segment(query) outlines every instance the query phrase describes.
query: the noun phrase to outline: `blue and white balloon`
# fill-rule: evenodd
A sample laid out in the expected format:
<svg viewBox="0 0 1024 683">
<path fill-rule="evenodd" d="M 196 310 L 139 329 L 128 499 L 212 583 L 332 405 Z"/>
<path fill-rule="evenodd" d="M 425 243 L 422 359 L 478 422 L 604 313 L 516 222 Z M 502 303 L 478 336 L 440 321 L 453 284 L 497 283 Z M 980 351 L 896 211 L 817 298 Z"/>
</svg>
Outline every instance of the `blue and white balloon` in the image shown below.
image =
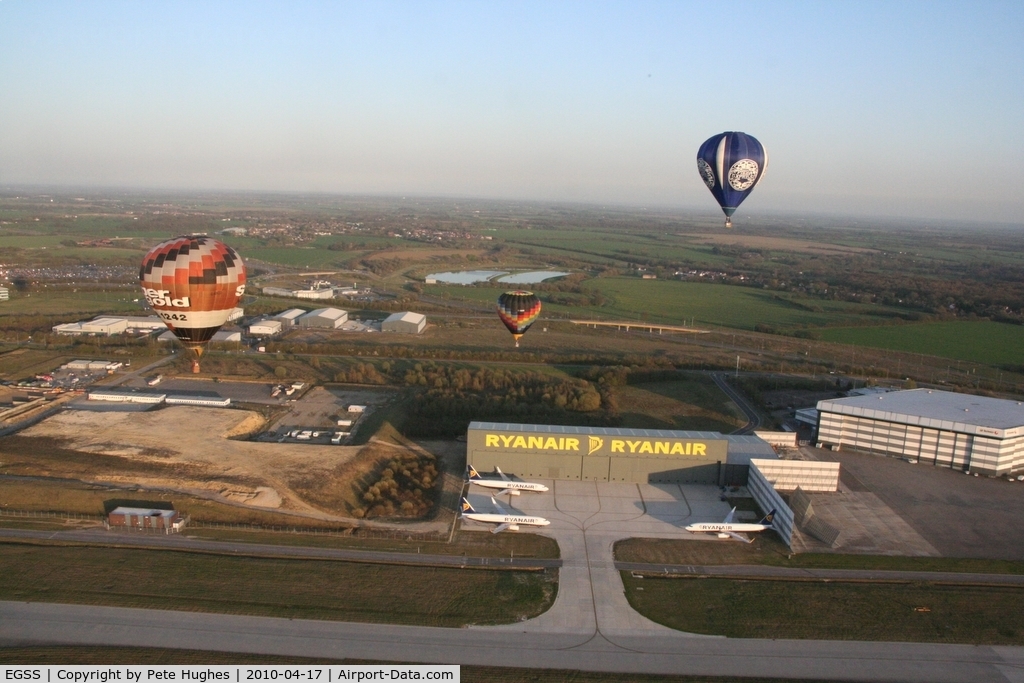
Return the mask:
<svg viewBox="0 0 1024 683">
<path fill-rule="evenodd" d="M 710 138 L 701 145 L 697 155 L 697 163 L 700 176 L 720 205 L 726 217 L 725 227 L 732 228 L 731 216 L 763 177 L 768 163 L 768 153 L 756 138 L 741 132 L 724 132 Z"/>
</svg>

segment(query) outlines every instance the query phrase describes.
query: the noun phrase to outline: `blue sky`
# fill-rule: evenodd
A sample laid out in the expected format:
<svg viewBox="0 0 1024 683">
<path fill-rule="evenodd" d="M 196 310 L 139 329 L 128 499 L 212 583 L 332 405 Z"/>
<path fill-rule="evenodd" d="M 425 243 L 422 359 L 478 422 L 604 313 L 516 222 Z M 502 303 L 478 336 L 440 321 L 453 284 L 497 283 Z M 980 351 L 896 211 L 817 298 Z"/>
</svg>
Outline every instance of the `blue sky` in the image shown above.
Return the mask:
<svg viewBox="0 0 1024 683">
<path fill-rule="evenodd" d="M 1024 3 L 858 2 L 668 2 L 88 2 L 0 0 L 0 186 L 30 184 L 215 190 L 228 189 L 465 196 L 689 207 L 714 214 L 718 209 L 696 173 L 695 153 L 702 140 L 724 130 L 742 130 L 761 139 L 771 154 L 770 170 L 739 212 L 829 212 L 1023 222 L 1024 209 Z"/>
</svg>

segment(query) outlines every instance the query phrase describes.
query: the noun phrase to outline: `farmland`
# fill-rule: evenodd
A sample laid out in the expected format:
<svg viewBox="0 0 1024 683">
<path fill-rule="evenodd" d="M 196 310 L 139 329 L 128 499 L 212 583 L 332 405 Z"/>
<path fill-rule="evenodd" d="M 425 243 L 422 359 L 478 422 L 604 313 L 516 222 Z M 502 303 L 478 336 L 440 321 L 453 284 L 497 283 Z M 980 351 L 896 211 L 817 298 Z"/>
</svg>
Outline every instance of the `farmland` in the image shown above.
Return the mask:
<svg viewBox="0 0 1024 683">
<path fill-rule="evenodd" d="M 931 354 L 957 360 L 976 362 L 996 366 L 1024 366 L 1024 327 L 988 321 L 956 321 L 879 327 L 832 328 L 819 331 L 820 338 L 824 340 L 867 347 Z"/>
<path fill-rule="evenodd" d="M 219 235 L 244 255 L 251 271 L 246 310 L 268 314 L 297 302 L 258 297 L 264 285 L 307 286 L 318 278 L 370 288 L 373 296 L 338 302 L 356 318 L 379 320 L 389 311 L 414 310 L 427 313 L 432 327 L 415 338 L 322 337 L 297 330 L 269 343 L 276 352 L 340 356 L 386 355 L 403 357 L 541 362 L 635 363 L 637 355 L 679 367 L 718 368 L 734 366 L 738 352 L 748 369 L 813 373 L 835 371 L 887 379 L 912 376 L 918 380 L 1003 389 L 1024 385 L 1019 327 L 1003 324 L 1024 322 L 1024 287 L 1017 281 L 1024 254 L 1012 231 L 977 228 L 966 241 L 961 226 L 855 225 L 840 220 L 767 218 L 745 222 L 742 231 L 724 231 L 717 222 L 677 212 L 474 201 L 242 195 L 187 197 L 25 195 L 0 196 L 0 256 L 11 268 L 12 300 L 0 304 L 6 340 L 42 343 L 66 356 L 72 341 L 48 335 L 51 325 L 100 314 L 136 312 L 134 263 L 159 239 L 195 230 L 211 234 L 227 228 L 246 231 Z M 433 271 L 473 269 L 560 269 L 572 275 L 534 287 L 544 304 L 543 317 L 514 359 L 491 313 L 503 285 L 427 285 L 422 278 Z M 713 333 L 701 339 L 670 336 L 661 339 L 568 327 L 558 321 L 566 318 L 690 325 Z M 120 353 L 134 356 L 141 344 L 124 343 Z M 947 359 L 965 365 L 946 372 Z M 93 339 L 98 354 L 110 343 Z"/>
</svg>

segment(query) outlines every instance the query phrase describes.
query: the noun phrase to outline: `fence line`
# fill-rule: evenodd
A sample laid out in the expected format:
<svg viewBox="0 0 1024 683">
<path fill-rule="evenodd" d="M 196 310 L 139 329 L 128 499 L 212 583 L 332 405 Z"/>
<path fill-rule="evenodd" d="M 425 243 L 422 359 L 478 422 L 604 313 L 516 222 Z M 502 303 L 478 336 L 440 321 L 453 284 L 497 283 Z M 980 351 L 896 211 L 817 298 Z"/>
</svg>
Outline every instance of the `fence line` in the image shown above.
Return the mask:
<svg viewBox="0 0 1024 683">
<path fill-rule="evenodd" d="M 451 535 L 447 529 L 443 532 L 423 532 L 390 528 L 379 528 L 363 526 L 352 526 L 332 528 L 269 525 L 202 521 L 191 519 L 189 515 L 182 511 L 182 516 L 189 520 L 186 527 L 224 530 L 298 534 L 320 536 L 348 536 L 371 539 L 431 541 L 448 543 Z M 108 521 L 106 515 L 53 511 L 39 511 L 0 509 L 0 517 L 73 520 L 82 520 L 102 522 Z M 154 530 L 163 534 L 162 529 Z"/>
</svg>

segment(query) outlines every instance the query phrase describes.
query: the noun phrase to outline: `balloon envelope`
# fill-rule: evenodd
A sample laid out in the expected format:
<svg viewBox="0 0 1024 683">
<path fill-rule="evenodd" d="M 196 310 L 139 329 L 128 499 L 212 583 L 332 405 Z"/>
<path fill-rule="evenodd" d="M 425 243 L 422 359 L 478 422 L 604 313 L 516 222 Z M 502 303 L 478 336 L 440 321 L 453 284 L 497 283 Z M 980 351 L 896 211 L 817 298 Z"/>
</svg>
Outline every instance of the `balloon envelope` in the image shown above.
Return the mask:
<svg viewBox="0 0 1024 683">
<path fill-rule="evenodd" d="M 225 322 L 244 292 L 246 275 L 243 261 L 234 250 L 221 242 L 205 236 L 194 235 L 177 237 L 157 245 L 144 257 L 140 271 L 140 281 L 147 302 L 182 343 L 199 357 L 207 343 Z M 193 370 L 198 373 L 198 361 L 193 362 Z"/>
<path fill-rule="evenodd" d="M 498 313 L 501 320 L 512 334 L 518 347 L 518 342 L 521 337 L 537 319 L 541 310 L 541 302 L 532 292 L 520 290 L 504 292 L 499 298 L 497 304 Z"/>
<path fill-rule="evenodd" d="M 702 144 L 698 151 L 697 158 L 698 171 L 702 179 L 720 205 L 726 217 L 726 226 L 731 228 L 731 217 L 737 208 L 752 191 L 763 176 L 768 162 L 767 152 L 756 138 L 741 132 L 724 132 L 710 138 Z"/>
</svg>

